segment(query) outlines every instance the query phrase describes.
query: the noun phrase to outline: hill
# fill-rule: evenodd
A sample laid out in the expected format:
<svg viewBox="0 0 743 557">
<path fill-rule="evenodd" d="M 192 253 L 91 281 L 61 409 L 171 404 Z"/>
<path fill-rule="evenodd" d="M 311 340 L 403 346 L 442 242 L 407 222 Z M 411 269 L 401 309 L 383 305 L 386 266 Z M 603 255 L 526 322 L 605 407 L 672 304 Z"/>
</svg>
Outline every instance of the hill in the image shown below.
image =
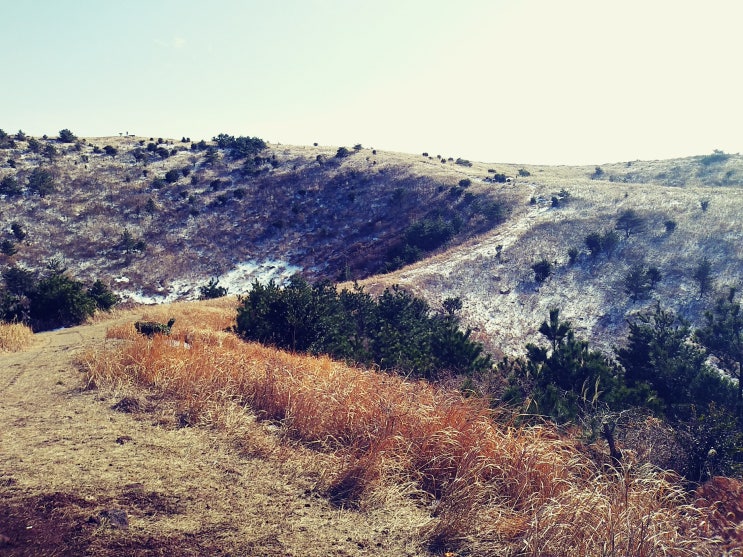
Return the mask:
<svg viewBox="0 0 743 557">
<path fill-rule="evenodd" d="M 337 148 L 269 146 L 250 157 L 213 144 L 121 137 L 84 140 L 71 144 L 41 139 L 37 152 L 29 152 L 28 141 L 15 141 L 5 151 L 1 178 L 19 184 L 17 195 L 5 193 L 2 206 L 11 239 L 11 220 L 30 233 L 20 242 L 15 260 L 31 268 L 52 257 L 60 257 L 80 278 L 101 274 L 129 298 L 137 300 L 170 300 L 197 295 L 195 287 L 212 277 L 221 277 L 224 283 L 243 289 L 257 276 L 283 278 L 299 270 L 311 278 L 361 278 L 384 269 L 387 257 L 411 223 L 426 219 L 457 223 L 464 234 L 475 234 L 505 217 L 508 195 L 497 205 L 499 191 L 482 192 L 463 201 L 449 196 L 461 175 L 442 171 L 431 162 L 423 164 L 409 156 L 359 148 L 342 153 Z M 39 169 L 48 175 L 49 191 L 40 192 L 26 184 Z M 47 146 L 55 150 L 52 157 L 42 154 Z"/>
<path fill-rule="evenodd" d="M 463 318 L 481 333 L 481 338 L 497 353 L 521 353 L 525 339 L 534 339 L 539 325 L 552 307 L 559 307 L 583 337 L 606 349 L 626 335 L 626 317 L 658 302 L 697 325 L 717 291 L 738 286 L 743 275 L 743 256 L 739 240 L 743 231 L 743 191 L 737 178 L 743 170 L 743 157 L 735 155 L 719 163 L 706 163 L 706 156 L 670 161 L 637 162 L 599 167 L 572 168 L 568 167 L 530 168 L 531 175 L 515 182 L 523 201 L 504 224 L 458 246 L 382 278 L 364 281 L 369 287 L 398 283 L 431 300 L 460 296 L 464 303 Z M 635 268 L 658 269 L 661 278 L 652 290 L 634 299 L 628 288 L 628 274 Z M 616 232 L 616 246 L 593 255 L 586 244 L 588 235 L 605 235 Z M 704 259 L 708 260 L 710 283 L 702 294 L 695 275 Z M 532 266 L 542 260 L 552 263 L 552 272 L 546 280 L 537 281 Z M 638 221 L 631 229 L 622 228 L 621 217 L 633 214 Z"/>
<path fill-rule="evenodd" d="M 169 140 L 128 136 L 84 139 L 6 136 L 0 143 L 0 209 L 5 255 L 1 264 L 40 269 L 54 257 L 83 281 L 101 278 L 124 298 L 145 303 L 194 298 L 209 279 L 216 278 L 233 293 L 244 292 L 255 278 L 283 280 L 297 271 L 310 279 L 359 280 L 374 293 L 395 282 L 407 287 L 436 307 L 448 296 L 463 299 L 462 319 L 494 354 L 519 354 L 552 307 L 559 307 L 581 335 L 606 350 L 626 334 L 626 316 L 657 301 L 697 324 L 716 289 L 737 285 L 743 273 L 740 239 L 743 208 L 743 156 L 720 153 L 668 161 L 637 161 L 586 167 L 554 167 L 478 163 L 455 157 L 390 153 L 362 147 L 260 145 L 221 135 L 213 141 Z M 628 275 L 657 270 L 652 288 L 641 284 L 637 293 L 628 291 Z M 702 294 L 695 274 L 706 257 L 711 282 Z M 592 252 L 586 242 L 589 235 L 609 239 L 616 232 L 612 245 Z M 533 265 L 545 261 L 552 271 L 542 280 L 536 280 Z M 637 220 L 627 229 L 619 219 L 629 213 Z"/>
</svg>

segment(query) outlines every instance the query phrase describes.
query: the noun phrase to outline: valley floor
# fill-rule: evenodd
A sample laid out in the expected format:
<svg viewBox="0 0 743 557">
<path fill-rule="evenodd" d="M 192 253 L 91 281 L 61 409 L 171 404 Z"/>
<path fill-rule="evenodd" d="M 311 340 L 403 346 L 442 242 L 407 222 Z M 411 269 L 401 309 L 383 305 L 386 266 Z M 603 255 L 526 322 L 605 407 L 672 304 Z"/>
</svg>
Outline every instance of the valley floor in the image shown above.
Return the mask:
<svg viewBox="0 0 743 557">
<path fill-rule="evenodd" d="M 312 471 L 297 465 L 298 456 L 250 456 L 250 450 L 239 452 L 222 435 L 200 428 L 183 427 L 157 419 L 157 413 L 116 411 L 125 391 L 86 389 L 85 378 L 74 363 L 88 347 L 103 343 L 109 322 L 38 334 L 33 347 L 21 353 L 0 355 L 0 555 L 261 555 L 265 556 L 360 555 L 426 555 L 416 540 L 416 526 L 396 516 L 337 509 L 314 493 Z M 120 403 L 119 410 L 137 410 Z"/>
</svg>

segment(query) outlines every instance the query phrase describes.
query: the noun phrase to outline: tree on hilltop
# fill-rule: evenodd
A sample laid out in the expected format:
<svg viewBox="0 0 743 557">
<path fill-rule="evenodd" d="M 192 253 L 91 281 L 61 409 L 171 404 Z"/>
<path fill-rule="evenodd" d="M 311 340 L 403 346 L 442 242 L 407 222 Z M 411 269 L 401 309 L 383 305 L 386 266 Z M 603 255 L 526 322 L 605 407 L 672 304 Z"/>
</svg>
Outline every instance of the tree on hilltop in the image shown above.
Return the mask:
<svg viewBox="0 0 743 557">
<path fill-rule="evenodd" d="M 59 140 L 64 143 L 72 143 L 76 141 L 77 137 L 73 133 L 73 132 L 68 129 L 62 129 L 59 133 Z"/>
</svg>

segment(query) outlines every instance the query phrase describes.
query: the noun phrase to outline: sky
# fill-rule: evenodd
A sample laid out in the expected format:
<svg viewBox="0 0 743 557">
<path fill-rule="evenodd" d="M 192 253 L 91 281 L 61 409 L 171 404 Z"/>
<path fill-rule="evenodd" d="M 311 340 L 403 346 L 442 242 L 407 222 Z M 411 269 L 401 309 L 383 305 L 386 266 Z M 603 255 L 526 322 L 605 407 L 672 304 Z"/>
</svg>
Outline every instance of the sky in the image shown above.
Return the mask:
<svg viewBox="0 0 743 557">
<path fill-rule="evenodd" d="M 146 137 L 209 139 L 220 133 L 259 137 L 271 143 L 368 147 L 490 162 L 544 164 L 590 164 L 671 158 L 711 153 L 715 148 L 731 153 L 743 152 L 743 31 L 743 2 L 736 0 L 233 0 L 0 0 L 0 129 L 53 136 L 66 127 L 80 137 L 112 136 L 127 132 Z"/>
</svg>

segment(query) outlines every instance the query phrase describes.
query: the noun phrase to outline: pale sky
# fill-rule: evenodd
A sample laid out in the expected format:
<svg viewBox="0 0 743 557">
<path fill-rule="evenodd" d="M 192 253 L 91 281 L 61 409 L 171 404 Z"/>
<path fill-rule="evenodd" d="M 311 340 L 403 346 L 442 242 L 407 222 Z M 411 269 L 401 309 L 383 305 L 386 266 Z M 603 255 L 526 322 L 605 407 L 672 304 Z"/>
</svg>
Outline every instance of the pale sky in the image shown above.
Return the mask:
<svg viewBox="0 0 743 557">
<path fill-rule="evenodd" d="M 372 0 L 0 0 L 0 129 L 53 136 L 66 127 L 82 138 L 127 132 L 142 136 L 209 139 L 221 132 L 253 136 L 284 144 L 361 145 L 378 149 L 459 157 L 485 162 L 548 164 L 592 164 L 707 154 L 718 148 L 730 153 L 743 152 L 743 3 L 738 0 Z"/>
</svg>

